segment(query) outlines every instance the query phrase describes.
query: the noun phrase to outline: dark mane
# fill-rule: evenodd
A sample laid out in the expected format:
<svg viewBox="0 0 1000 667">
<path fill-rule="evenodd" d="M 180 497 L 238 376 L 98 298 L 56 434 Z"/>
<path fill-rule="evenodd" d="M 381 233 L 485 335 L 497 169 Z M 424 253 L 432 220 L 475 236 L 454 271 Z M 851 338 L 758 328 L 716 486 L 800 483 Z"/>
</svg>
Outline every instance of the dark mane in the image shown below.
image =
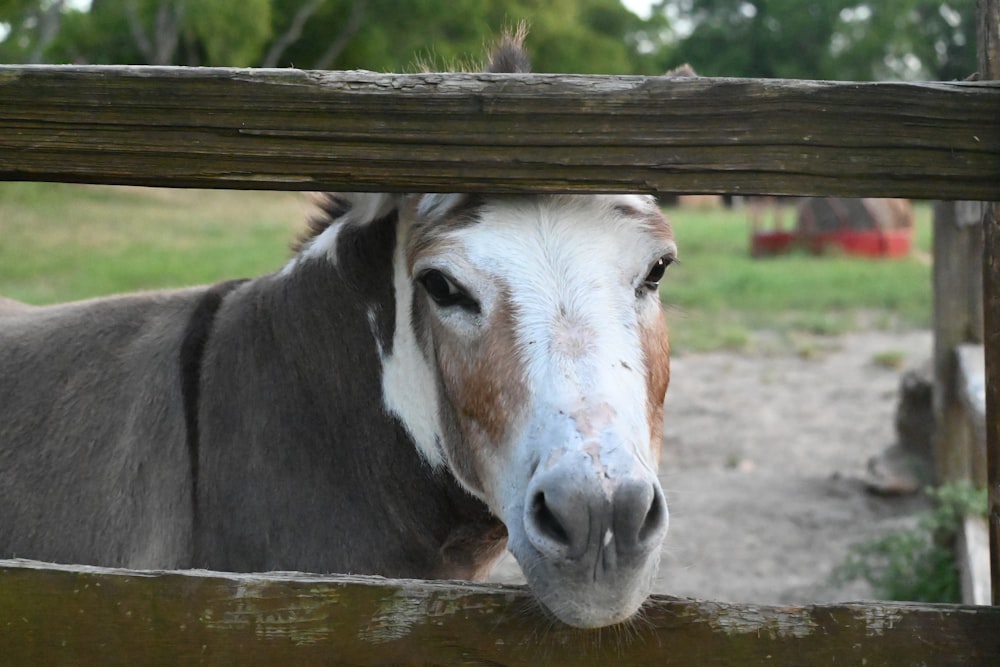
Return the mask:
<svg viewBox="0 0 1000 667">
<path fill-rule="evenodd" d="M 486 71 L 492 73 L 528 73 L 530 69 L 530 61 L 524 47 L 524 41 L 527 35 L 527 27 L 525 23 L 521 23 L 512 31 L 505 31 L 490 51 Z"/>
<path fill-rule="evenodd" d="M 306 247 L 309 243 L 337 221 L 351 209 L 351 203 L 340 193 L 327 192 L 314 195 L 314 203 L 317 209 L 306 221 L 306 227 L 299 234 L 291 244 L 292 253 L 298 253 Z"/>
</svg>

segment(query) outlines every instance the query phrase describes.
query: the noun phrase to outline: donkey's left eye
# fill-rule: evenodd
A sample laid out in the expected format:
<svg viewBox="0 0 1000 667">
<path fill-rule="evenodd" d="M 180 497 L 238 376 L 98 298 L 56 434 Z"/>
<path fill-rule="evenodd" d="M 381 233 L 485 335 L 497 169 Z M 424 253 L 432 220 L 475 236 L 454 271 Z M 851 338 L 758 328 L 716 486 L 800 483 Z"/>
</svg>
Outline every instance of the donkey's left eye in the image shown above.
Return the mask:
<svg viewBox="0 0 1000 667">
<path fill-rule="evenodd" d="M 666 269 L 674 260 L 673 256 L 667 255 L 658 259 L 651 267 L 643 282 L 646 287 L 650 289 L 656 289 L 664 275 Z"/>
<path fill-rule="evenodd" d="M 419 275 L 418 280 L 433 300 L 441 307 L 457 306 L 474 313 L 480 313 L 480 305 L 466 291 L 458 286 L 447 276 L 441 271 L 434 269 L 430 269 Z"/>
</svg>

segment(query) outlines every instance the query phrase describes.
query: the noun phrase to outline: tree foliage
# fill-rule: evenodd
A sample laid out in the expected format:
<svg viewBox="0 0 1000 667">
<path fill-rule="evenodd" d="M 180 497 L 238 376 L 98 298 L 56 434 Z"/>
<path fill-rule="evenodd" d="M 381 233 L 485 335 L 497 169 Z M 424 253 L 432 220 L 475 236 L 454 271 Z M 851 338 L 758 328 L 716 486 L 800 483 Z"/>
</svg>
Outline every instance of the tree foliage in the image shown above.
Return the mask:
<svg viewBox="0 0 1000 667">
<path fill-rule="evenodd" d="M 51 0 L 0 0 L 0 21 L 10 25 L 10 34 L 0 42 L 0 61 L 25 62 L 29 52 L 49 62 L 208 65 L 256 65 L 394 71 L 414 70 L 418 64 L 440 70 L 473 65 L 464 60 L 480 52 L 502 27 L 524 21 L 531 25 L 529 43 L 537 71 L 610 73 L 657 72 L 661 67 L 654 56 L 665 44 L 638 43 L 632 36 L 664 21 L 662 17 L 642 21 L 615 0 L 450 0 L 447 4 L 436 0 L 241 0 L 94 0 L 88 12 Z M 44 44 L 39 40 L 37 15 L 58 4 L 54 15 L 61 20 L 57 37 Z"/>
<path fill-rule="evenodd" d="M 661 0 L 657 10 L 675 18 L 683 35 L 677 39 L 676 58 L 688 62 L 705 75 L 764 77 L 841 79 L 944 79 L 963 78 L 975 71 L 975 0 L 883 0 L 863 2 L 856 0 Z"/>
<path fill-rule="evenodd" d="M 842 16 L 842 44 L 837 44 L 839 53 L 844 54 L 842 68 L 852 78 L 924 78 L 934 80 L 964 79 L 976 71 L 976 0 L 950 0 L 946 2 L 926 0 L 883 0 Z M 870 72 L 865 69 L 866 63 L 873 64 Z"/>
<path fill-rule="evenodd" d="M 974 0 L 659 0 L 650 19 L 634 15 L 615 0 L 341 0 L 93 0 L 88 10 L 69 0 L 0 0 L 0 61 L 254 66 L 411 71 L 419 67 L 442 70 L 476 66 L 465 59 L 482 53 L 484 47 L 503 27 L 525 21 L 531 26 L 528 43 L 536 72 L 558 72 L 658 74 L 686 60 L 702 75 L 846 79 L 924 78 L 935 79 L 963 78 L 975 70 Z"/>
</svg>

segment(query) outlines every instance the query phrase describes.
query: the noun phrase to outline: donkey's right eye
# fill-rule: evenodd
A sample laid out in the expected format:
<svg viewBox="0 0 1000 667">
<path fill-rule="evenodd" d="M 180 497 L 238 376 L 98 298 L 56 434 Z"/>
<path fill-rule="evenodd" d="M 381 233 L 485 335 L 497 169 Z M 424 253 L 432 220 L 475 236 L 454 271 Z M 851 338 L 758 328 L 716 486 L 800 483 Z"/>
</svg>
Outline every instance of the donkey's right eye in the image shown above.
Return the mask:
<svg viewBox="0 0 1000 667">
<path fill-rule="evenodd" d="M 463 289 L 458 286 L 447 276 L 441 271 L 434 269 L 430 269 L 419 275 L 418 280 L 433 300 L 441 307 L 447 307 L 458 306 L 470 312 L 478 314 L 481 310 L 478 302 L 474 299 Z"/>
</svg>

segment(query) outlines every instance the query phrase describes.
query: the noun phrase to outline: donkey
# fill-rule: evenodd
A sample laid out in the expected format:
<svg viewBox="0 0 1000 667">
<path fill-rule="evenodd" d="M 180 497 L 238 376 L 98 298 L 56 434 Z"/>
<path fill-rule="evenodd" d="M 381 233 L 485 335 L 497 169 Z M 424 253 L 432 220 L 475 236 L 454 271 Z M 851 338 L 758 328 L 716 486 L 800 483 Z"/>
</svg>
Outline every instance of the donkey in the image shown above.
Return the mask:
<svg viewBox="0 0 1000 667">
<path fill-rule="evenodd" d="M 571 626 L 598 627 L 622 622 L 636 613 L 651 589 L 669 514 L 657 477 L 664 398 L 669 379 L 669 343 L 657 286 L 677 252 L 671 228 L 651 197 L 635 195 L 326 194 L 290 262 L 274 275 L 204 287 L 124 295 L 45 307 L 6 308 L 0 328 L 0 556 L 147 569 L 202 568 L 236 571 L 298 570 L 423 578 L 483 579 L 506 546 L 512 551 L 541 607 Z M 516 62 L 524 56 L 507 41 L 492 62 Z"/>
<path fill-rule="evenodd" d="M 0 296 L 0 317 L 9 314 L 25 312 L 31 308 L 29 305 L 7 298 Z"/>
</svg>

